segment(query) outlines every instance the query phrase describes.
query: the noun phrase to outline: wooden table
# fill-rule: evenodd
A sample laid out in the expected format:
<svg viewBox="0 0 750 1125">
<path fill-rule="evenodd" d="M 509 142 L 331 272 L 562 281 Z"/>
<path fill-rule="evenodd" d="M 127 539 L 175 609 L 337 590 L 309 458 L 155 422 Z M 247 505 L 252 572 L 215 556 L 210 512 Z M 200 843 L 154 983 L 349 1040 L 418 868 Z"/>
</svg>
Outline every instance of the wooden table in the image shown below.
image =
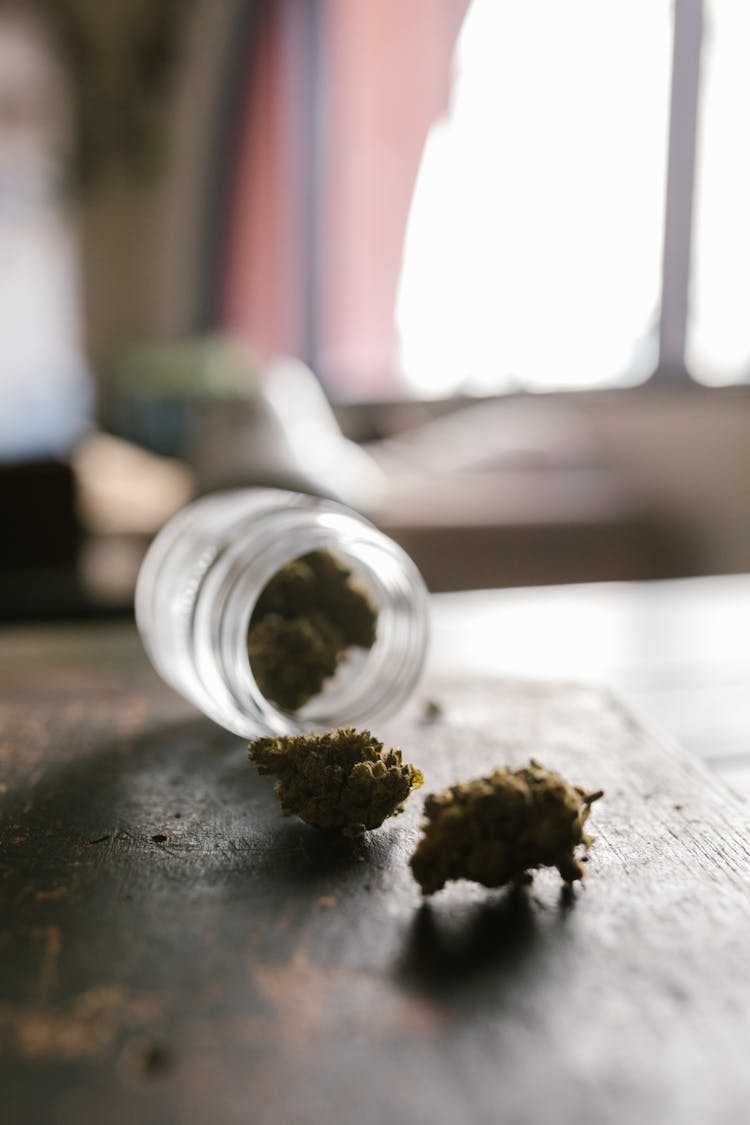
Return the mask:
<svg viewBox="0 0 750 1125">
<path fill-rule="evenodd" d="M 420 800 L 361 844 L 342 844 L 279 814 L 271 788 L 247 763 L 243 743 L 201 717 L 155 678 L 129 625 L 9 629 L 0 636 L 0 1080 L 3 1125 L 105 1123 L 302 1125 L 397 1122 L 624 1125 L 633 1121 L 733 1125 L 747 1120 L 750 1104 L 750 812 L 714 772 L 667 737 L 653 737 L 603 686 L 572 683 L 582 677 L 628 688 L 643 712 L 671 692 L 725 699 L 713 712 L 718 747 L 747 747 L 748 728 L 726 703 L 747 697 L 742 684 L 750 583 L 740 578 L 718 582 L 453 595 L 435 599 L 435 645 L 426 684 L 407 710 L 379 732 L 425 770 L 427 790 L 505 763 L 523 763 L 531 753 L 580 784 L 607 790 L 591 818 L 596 835 L 585 886 L 567 895 L 552 872 L 538 874 L 529 892 L 492 892 L 457 882 L 424 904 L 409 873 L 408 857 L 419 834 Z M 422 706 L 428 696 L 442 703 L 443 717 L 426 723 Z M 706 726 L 697 747 L 709 756 L 714 745 Z"/>
<path fill-rule="evenodd" d="M 475 592 L 435 596 L 431 672 L 439 674 L 518 676 L 599 683 L 613 690 L 651 729 L 673 739 L 709 763 L 738 792 L 750 798 L 750 575 L 734 575 L 674 581 L 611 583 Z"/>
</svg>

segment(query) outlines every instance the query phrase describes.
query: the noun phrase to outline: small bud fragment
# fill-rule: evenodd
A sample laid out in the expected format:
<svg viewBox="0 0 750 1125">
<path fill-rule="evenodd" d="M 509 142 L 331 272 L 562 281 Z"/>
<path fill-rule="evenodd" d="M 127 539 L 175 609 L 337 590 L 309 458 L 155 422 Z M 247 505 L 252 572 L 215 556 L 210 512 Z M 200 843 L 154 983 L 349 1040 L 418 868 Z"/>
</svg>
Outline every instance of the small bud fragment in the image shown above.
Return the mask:
<svg viewBox="0 0 750 1125">
<path fill-rule="evenodd" d="M 528 766 L 517 770 L 502 767 L 486 777 L 459 784 L 426 797 L 424 833 L 410 860 L 414 877 L 426 895 L 441 889 L 447 881 L 464 878 L 492 887 L 529 880 L 528 872 L 543 866 L 556 867 L 567 885 L 584 877 L 584 869 L 574 853 L 579 844 L 587 848 L 594 840 L 583 831 L 592 803 L 603 795 L 601 791 L 588 793 L 532 760 Z"/>
<path fill-rule="evenodd" d="M 439 721 L 443 716 L 443 707 L 439 702 L 433 699 L 426 699 L 422 708 L 421 722 L 424 724 L 430 724 Z"/>
<path fill-rule="evenodd" d="M 360 837 L 365 830 L 379 827 L 387 817 L 399 812 L 411 791 L 422 784 L 422 773 L 403 761 L 400 749 L 385 750 L 383 744 L 368 731 L 343 728 L 319 735 L 299 735 L 259 738 L 249 745 L 249 756 L 261 774 L 271 774 L 277 778 L 275 790 L 284 812 L 294 814 L 315 827 L 336 830 L 348 837 Z"/>
</svg>

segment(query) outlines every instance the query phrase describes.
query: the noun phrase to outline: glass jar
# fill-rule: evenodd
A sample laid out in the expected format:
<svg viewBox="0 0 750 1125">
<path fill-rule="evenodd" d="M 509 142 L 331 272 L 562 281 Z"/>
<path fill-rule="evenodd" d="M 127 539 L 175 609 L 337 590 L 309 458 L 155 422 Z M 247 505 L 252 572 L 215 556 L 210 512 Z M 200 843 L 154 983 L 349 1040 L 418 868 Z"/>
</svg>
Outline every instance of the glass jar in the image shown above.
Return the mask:
<svg viewBox="0 0 750 1125">
<path fill-rule="evenodd" d="M 418 570 L 402 549 L 360 515 L 332 501 L 280 490 L 254 488 L 213 494 L 195 501 L 172 518 L 154 539 L 141 566 L 136 589 L 136 622 L 147 653 L 161 677 L 223 727 L 246 738 L 375 723 L 399 708 L 413 691 L 423 668 L 428 630 L 427 592 Z M 263 695 L 255 682 L 248 657 L 247 635 L 255 602 L 272 576 L 289 561 L 315 550 L 331 551 L 365 584 L 378 609 L 376 640 L 370 650 L 353 650 L 323 691 L 293 714 L 279 709 Z"/>
</svg>

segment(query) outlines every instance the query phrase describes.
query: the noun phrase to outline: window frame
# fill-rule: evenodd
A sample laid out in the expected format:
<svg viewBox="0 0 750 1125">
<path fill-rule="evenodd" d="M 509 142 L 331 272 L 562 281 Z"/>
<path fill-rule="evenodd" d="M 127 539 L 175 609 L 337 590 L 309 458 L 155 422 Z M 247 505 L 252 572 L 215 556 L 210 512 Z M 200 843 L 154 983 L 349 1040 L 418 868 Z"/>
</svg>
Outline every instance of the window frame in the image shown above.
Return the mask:
<svg viewBox="0 0 750 1125">
<path fill-rule="evenodd" d="M 688 372 L 685 360 L 688 320 L 696 162 L 696 148 L 704 19 L 703 0 L 674 0 L 672 71 L 670 104 L 660 312 L 659 317 L 659 349 L 657 365 L 648 382 L 695 385 L 697 381 Z"/>
</svg>

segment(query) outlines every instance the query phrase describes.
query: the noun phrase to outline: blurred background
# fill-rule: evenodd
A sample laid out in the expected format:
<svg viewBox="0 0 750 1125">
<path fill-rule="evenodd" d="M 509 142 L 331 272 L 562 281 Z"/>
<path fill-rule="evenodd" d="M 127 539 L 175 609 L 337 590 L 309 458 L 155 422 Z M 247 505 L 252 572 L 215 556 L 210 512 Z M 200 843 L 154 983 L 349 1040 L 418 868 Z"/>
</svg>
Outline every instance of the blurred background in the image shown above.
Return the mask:
<svg viewBox="0 0 750 1125">
<path fill-rule="evenodd" d="M 189 499 L 217 488 L 266 483 L 334 496 L 362 511 L 410 551 L 434 590 L 750 571 L 750 281 L 750 153 L 744 143 L 745 109 L 750 102 L 750 9 L 739 0 L 329 0 L 0 0 L 0 618 L 17 619 L 129 612 L 139 560 L 158 526 Z"/>
</svg>

